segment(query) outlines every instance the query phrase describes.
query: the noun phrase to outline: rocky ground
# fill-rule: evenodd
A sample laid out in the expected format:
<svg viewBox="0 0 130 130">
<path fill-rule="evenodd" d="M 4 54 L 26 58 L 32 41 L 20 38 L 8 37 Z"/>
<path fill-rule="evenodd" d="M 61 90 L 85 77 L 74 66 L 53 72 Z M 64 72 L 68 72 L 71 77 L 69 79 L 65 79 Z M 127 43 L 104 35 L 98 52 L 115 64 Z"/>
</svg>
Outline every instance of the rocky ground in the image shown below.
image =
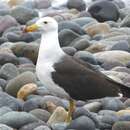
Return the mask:
<svg viewBox="0 0 130 130">
<path fill-rule="evenodd" d="M 55 9 L 50 9 L 52 3 L 48 0 L 36 0 L 32 2 L 30 1 L 24 2 L 20 5 L 13 6 L 10 2 L 11 7 L 5 3 L 0 2 L 0 130 L 130 130 L 130 99 L 126 98 L 122 99 L 118 98 L 112 98 L 108 97 L 101 99 L 97 99 L 90 101 L 76 101 L 76 110 L 73 114 L 73 118 L 71 124 L 66 124 L 65 121 L 67 115 L 68 101 L 55 95 L 53 91 L 49 91 L 37 78 L 35 72 L 35 66 L 37 59 L 41 33 L 39 32 L 27 33 L 23 33 L 21 29 L 23 26 L 33 24 L 38 18 L 38 11 L 43 12 L 42 16 L 50 16 L 55 18 L 59 24 L 59 38 L 60 44 L 64 51 L 70 55 L 81 59 L 92 64 L 105 74 L 118 82 L 120 82 L 130 87 L 130 7 L 125 7 L 124 3 L 120 0 L 107 1 L 99 1 L 90 3 L 86 3 L 82 0 L 68 0 L 68 2 L 62 6 L 55 5 Z M 19 98 L 22 91 L 27 91 L 23 96 L 24 101 Z M 31 91 L 35 91 L 33 95 Z"/>
</svg>

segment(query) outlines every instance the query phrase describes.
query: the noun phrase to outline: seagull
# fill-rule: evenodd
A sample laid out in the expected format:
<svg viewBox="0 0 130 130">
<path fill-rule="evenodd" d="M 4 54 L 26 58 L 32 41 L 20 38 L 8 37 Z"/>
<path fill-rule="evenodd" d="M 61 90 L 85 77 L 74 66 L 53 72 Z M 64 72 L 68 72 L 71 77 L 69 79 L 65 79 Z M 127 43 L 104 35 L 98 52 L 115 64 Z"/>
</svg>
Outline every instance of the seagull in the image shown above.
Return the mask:
<svg viewBox="0 0 130 130">
<path fill-rule="evenodd" d="M 50 17 L 42 17 L 44 18 L 39 18 L 39 19 L 35 24 L 28 26 L 25 27 L 24 31 L 27 32 L 33 32 L 38 30 L 42 32 L 41 41 L 36 67 L 36 73 L 40 81 L 46 86 L 51 89 L 56 90 L 58 90 L 55 88 L 60 88 L 64 94 L 65 91 L 65 96 L 69 101 L 68 117 L 67 117 L 66 121 L 69 122 L 71 121 L 71 116 L 74 111 L 75 107 L 75 100 L 83 100 L 100 98 L 107 97 L 117 97 L 121 92 L 125 97 L 129 97 L 130 92 L 130 88 L 109 78 L 90 64 L 89 63 L 73 57 L 68 55 L 61 49 L 58 38 L 58 24 L 56 20 Z"/>
</svg>

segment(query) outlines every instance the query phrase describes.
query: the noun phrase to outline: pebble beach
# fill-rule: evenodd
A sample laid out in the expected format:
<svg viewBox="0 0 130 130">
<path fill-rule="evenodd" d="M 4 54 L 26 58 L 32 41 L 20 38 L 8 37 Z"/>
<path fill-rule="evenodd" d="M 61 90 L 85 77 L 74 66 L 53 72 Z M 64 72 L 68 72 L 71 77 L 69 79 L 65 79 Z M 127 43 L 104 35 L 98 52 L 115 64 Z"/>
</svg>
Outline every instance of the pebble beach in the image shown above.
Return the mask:
<svg viewBox="0 0 130 130">
<path fill-rule="evenodd" d="M 49 16 L 54 18 L 58 23 L 58 36 L 60 45 L 64 52 L 73 57 L 78 58 L 93 65 L 96 68 L 107 76 L 120 83 L 130 87 L 130 1 L 120 0 L 67 0 L 63 1 L 53 0 L 12 0 L 8 1 L 0 1 L 0 130 L 130 130 L 130 97 L 106 97 L 99 99 L 80 101 L 82 100 L 76 101 L 76 107 L 72 117 L 72 121 L 69 123 L 65 122 L 68 110 L 69 102 L 60 91 L 56 88 L 55 92 L 52 90 L 48 90 L 47 86 L 46 86 L 40 82 L 36 74 L 36 65 L 41 37 L 41 31 L 24 33 L 22 29 L 27 25 L 31 25 L 36 22 L 39 17 Z M 22 94 L 23 90 L 25 94 Z M 21 95 L 23 96 L 21 100 Z"/>
</svg>

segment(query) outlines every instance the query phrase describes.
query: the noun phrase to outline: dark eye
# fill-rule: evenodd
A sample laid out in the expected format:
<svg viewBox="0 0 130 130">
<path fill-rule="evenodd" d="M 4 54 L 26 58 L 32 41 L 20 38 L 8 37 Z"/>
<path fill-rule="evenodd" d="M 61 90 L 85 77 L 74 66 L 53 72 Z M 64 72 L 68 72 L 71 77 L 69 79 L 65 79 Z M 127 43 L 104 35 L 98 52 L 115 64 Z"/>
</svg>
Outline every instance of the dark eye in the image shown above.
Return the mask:
<svg viewBox="0 0 130 130">
<path fill-rule="evenodd" d="M 44 20 L 44 24 L 47 24 L 49 22 L 45 21 Z"/>
</svg>

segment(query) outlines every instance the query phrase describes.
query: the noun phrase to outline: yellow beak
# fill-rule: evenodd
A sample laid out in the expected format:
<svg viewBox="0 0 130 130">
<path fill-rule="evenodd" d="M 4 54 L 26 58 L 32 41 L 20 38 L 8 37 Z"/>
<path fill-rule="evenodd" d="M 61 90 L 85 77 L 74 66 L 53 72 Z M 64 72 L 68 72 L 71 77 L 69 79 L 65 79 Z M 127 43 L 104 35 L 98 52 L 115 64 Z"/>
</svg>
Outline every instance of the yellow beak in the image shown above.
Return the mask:
<svg viewBox="0 0 130 130">
<path fill-rule="evenodd" d="M 33 24 L 24 28 L 24 32 L 32 32 L 37 31 L 39 27 L 35 24 Z"/>
</svg>

